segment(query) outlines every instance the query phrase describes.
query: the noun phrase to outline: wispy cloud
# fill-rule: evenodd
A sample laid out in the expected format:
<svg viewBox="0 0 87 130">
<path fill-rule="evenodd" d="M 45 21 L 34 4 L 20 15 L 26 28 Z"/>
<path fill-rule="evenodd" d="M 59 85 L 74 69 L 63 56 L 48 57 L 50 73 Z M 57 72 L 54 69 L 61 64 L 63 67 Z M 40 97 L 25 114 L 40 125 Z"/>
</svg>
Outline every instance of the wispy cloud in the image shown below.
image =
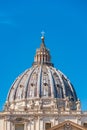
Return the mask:
<svg viewBox="0 0 87 130">
<path fill-rule="evenodd" d="M 9 17 L 9 14 L 4 13 L 0 12 L 0 24 L 12 26 L 16 26 L 15 20 L 14 22 L 11 17 L 10 15 Z"/>
<path fill-rule="evenodd" d="M 12 26 L 16 26 L 16 25 L 13 21 L 9 20 L 0 20 L 0 24 L 3 24 Z"/>
</svg>

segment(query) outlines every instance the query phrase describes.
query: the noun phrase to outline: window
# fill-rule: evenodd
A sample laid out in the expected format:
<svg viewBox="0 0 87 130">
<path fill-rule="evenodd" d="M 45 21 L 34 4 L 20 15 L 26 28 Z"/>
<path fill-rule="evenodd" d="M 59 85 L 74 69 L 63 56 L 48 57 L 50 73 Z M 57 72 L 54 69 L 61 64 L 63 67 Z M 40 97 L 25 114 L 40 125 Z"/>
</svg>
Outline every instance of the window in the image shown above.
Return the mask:
<svg viewBox="0 0 87 130">
<path fill-rule="evenodd" d="M 87 123 L 82 124 L 85 125 L 83 126 L 87 128 Z"/>
<path fill-rule="evenodd" d="M 15 126 L 15 130 L 24 130 L 24 124 L 16 124 Z"/>
<path fill-rule="evenodd" d="M 51 123 L 45 123 L 45 130 L 49 129 L 50 127 L 51 129 Z"/>
</svg>

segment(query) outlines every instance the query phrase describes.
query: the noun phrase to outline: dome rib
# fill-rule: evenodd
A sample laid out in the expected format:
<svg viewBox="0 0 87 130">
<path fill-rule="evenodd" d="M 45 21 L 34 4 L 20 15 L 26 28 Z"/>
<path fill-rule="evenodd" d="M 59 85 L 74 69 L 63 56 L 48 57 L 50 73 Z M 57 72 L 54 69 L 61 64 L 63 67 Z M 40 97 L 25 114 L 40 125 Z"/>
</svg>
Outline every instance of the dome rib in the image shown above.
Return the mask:
<svg viewBox="0 0 87 130">
<path fill-rule="evenodd" d="M 17 81 L 18 79 L 18 78 L 13 82 L 12 86 L 11 86 L 7 96 L 7 101 L 11 100 L 10 99 L 11 94 L 13 87 Z"/>
<path fill-rule="evenodd" d="M 62 75 L 69 83 L 69 81 L 65 75 L 59 70 L 58 70 L 61 75 L 61 79 L 63 83 L 63 87 L 65 98 L 67 97 L 66 91 L 66 87 L 65 89 L 66 85 L 64 83 L 64 82 L 62 78 Z"/>
<path fill-rule="evenodd" d="M 77 101 L 77 96 L 75 90 L 73 86 L 70 82 L 69 80 L 69 85 L 71 86 L 72 90 L 72 92 L 75 100 L 76 99 Z"/>
<path fill-rule="evenodd" d="M 54 99 L 54 86 L 53 82 L 52 73 L 49 67 L 47 66 L 49 78 L 50 80 L 50 85 L 52 86 L 51 89 L 51 95 Z"/>
<path fill-rule="evenodd" d="M 15 94 L 17 94 L 17 90 L 19 86 L 19 85 L 22 80 L 24 76 L 27 72 L 23 73 L 23 74 L 21 78 L 16 86 L 15 92 L 14 95 L 14 100 L 15 100 L 17 95 Z"/>
<path fill-rule="evenodd" d="M 75 96 L 71 83 L 70 85 L 70 81 L 68 81 L 68 83 L 70 87 L 74 98 L 75 98 Z"/>
<path fill-rule="evenodd" d="M 66 96 L 65 92 L 66 93 L 65 91 L 65 87 L 62 79 L 59 73 L 55 68 L 51 67 L 57 74 L 61 82 L 63 90 L 63 95 L 65 99 L 65 94 Z"/>
<path fill-rule="evenodd" d="M 28 70 L 27 70 L 19 76 L 18 77 L 14 82 L 12 85 L 10 90 L 8 94 L 7 100 L 10 101 L 11 92 L 13 88 L 14 87 L 14 89 L 13 92 L 14 90 L 13 100 L 15 100 L 16 92 L 16 90 L 20 81 L 21 80 L 22 80 L 22 79 L 26 72 L 27 74 Z M 14 86 L 15 84 L 16 83 L 17 83 L 16 87 L 15 88 Z M 21 79 L 19 80 L 19 79 L 21 75 Z M 17 82 L 18 79 L 18 84 Z"/>
<path fill-rule="evenodd" d="M 37 86 L 37 96 L 39 97 L 40 96 L 41 98 L 41 79 L 42 75 L 41 77 L 42 73 L 42 66 L 40 66 L 38 77 Z"/>
<path fill-rule="evenodd" d="M 36 65 L 35 68 L 32 67 L 27 79 L 27 81 L 25 87 L 25 98 L 29 97 L 28 96 L 28 87 L 31 76 L 34 71 L 37 67 Z"/>
</svg>

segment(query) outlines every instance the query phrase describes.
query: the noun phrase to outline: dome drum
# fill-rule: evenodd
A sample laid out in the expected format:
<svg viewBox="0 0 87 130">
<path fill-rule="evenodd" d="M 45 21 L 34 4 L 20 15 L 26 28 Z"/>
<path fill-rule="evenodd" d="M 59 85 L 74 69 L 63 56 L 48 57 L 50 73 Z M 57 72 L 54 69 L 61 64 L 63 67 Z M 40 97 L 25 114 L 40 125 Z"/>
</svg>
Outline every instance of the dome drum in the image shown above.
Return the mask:
<svg viewBox="0 0 87 130">
<path fill-rule="evenodd" d="M 75 110 L 80 110 L 80 108 L 78 109 L 78 105 L 80 105 L 80 103 L 76 102 L 70 102 L 68 98 L 64 99 L 44 98 L 33 98 L 31 99 L 22 100 L 18 101 L 10 102 L 6 102 L 4 109 L 6 111 L 30 111 L 34 112 L 38 110 L 38 112 L 42 112 L 45 111 L 45 113 L 49 111 L 54 111 L 52 110 L 57 111 L 62 111 L 60 112 L 65 111 L 73 110 L 73 111 Z"/>
</svg>

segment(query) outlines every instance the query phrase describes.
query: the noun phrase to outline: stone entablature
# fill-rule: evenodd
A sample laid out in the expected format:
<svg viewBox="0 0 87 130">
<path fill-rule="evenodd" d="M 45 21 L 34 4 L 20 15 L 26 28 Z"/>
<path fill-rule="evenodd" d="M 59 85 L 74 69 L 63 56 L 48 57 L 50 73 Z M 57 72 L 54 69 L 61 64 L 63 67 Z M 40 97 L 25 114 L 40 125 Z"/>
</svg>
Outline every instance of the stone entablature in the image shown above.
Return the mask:
<svg viewBox="0 0 87 130">
<path fill-rule="evenodd" d="M 67 113 L 55 113 L 51 111 L 52 112 L 44 113 L 37 112 L 35 113 L 30 112 L 22 111 L 24 112 L 20 111 L 8 111 L 10 112 L 6 112 L 0 113 L 0 124 L 4 123 L 6 124 L 5 127 L 4 125 L 5 129 L 0 129 L 3 130 L 10 130 L 8 129 L 14 130 L 16 124 L 24 124 L 24 127 L 28 128 L 23 130 L 31 130 L 30 127 L 30 123 L 32 127 L 32 130 L 37 130 L 37 129 L 41 130 L 45 130 L 45 124 L 47 123 L 51 123 L 51 127 L 55 126 L 68 120 L 73 122 L 77 124 L 78 125 L 79 125 L 83 126 L 85 122 L 87 119 L 87 115 L 83 115 L 81 111 L 79 114 L 77 110 L 77 113 L 76 110 L 73 114 L 72 110 L 70 113 L 65 112 Z M 8 126 L 9 128 L 10 129 L 5 128 Z"/>
</svg>

